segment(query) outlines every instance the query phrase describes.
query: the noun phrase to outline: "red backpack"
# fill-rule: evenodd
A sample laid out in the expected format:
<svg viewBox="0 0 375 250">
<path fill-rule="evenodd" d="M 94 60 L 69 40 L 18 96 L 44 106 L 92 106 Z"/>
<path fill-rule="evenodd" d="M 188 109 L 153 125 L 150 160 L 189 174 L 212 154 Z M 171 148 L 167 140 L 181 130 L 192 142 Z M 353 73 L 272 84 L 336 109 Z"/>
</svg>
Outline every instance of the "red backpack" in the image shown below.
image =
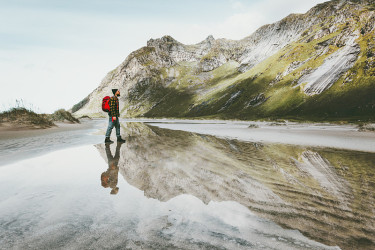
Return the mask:
<svg viewBox="0 0 375 250">
<path fill-rule="evenodd" d="M 109 102 L 110 98 L 109 96 L 105 96 L 102 100 L 102 110 L 105 112 L 109 112 L 110 110 Z"/>
</svg>

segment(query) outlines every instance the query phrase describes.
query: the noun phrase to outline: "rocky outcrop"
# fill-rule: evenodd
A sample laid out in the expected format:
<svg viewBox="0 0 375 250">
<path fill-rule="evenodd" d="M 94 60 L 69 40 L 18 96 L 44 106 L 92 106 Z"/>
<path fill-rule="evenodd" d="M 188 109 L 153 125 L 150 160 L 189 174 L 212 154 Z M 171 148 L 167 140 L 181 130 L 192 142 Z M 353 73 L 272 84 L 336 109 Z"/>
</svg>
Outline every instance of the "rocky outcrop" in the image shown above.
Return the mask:
<svg viewBox="0 0 375 250">
<path fill-rule="evenodd" d="M 302 84 L 306 84 L 304 87 L 304 92 L 309 95 L 320 94 L 325 90 L 333 85 L 340 77 L 352 67 L 357 59 L 360 52 L 360 47 L 355 41 L 359 36 L 352 35 L 348 41 L 347 40 L 345 46 L 334 53 L 327 58 L 322 65 L 310 73 L 303 76 L 298 82 L 298 86 Z"/>
<path fill-rule="evenodd" d="M 244 72 L 250 69 L 268 57 L 271 56 L 288 44 L 297 40 L 301 35 L 303 31 L 317 23 L 317 18 L 313 15 L 311 16 L 306 14 L 304 15 L 291 15 L 276 23 L 264 26 L 259 29 L 252 35 L 242 40 L 241 43 L 247 44 L 244 49 L 239 58 L 241 65 L 239 69 L 240 72 Z"/>
</svg>

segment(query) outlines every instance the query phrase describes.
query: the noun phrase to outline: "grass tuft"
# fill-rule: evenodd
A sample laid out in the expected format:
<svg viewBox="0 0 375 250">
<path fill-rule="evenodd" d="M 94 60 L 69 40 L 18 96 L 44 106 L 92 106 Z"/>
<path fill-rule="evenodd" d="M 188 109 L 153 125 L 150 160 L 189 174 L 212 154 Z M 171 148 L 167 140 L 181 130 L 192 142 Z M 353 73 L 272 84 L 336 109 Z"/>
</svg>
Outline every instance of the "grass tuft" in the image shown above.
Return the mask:
<svg viewBox="0 0 375 250">
<path fill-rule="evenodd" d="M 24 126 L 28 126 L 40 128 L 46 128 L 56 125 L 49 119 L 48 115 L 44 114 L 38 114 L 31 110 L 27 109 L 24 107 L 15 107 L 1 113 L 0 114 L 0 123 L 8 123 L 8 122 L 17 126 L 23 127 Z"/>
<path fill-rule="evenodd" d="M 52 121 L 60 121 L 64 122 L 67 121 L 71 123 L 80 123 L 80 121 L 74 117 L 73 117 L 71 113 L 63 109 L 59 109 L 49 116 Z"/>
</svg>

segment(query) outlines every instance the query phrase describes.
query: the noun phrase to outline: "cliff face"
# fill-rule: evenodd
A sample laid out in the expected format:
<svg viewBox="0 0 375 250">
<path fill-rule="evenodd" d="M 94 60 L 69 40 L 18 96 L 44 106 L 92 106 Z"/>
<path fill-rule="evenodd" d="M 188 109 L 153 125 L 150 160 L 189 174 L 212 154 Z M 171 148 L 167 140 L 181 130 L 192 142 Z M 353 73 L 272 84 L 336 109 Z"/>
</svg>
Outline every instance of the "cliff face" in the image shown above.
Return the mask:
<svg viewBox="0 0 375 250">
<path fill-rule="evenodd" d="M 316 6 L 304 14 L 292 14 L 278 22 L 261 27 L 251 35 L 241 40 L 215 39 L 210 35 L 203 41 L 194 45 L 185 45 L 168 36 L 157 39 L 150 39 L 145 47 L 131 53 L 122 64 L 107 74 L 98 88 L 82 101 L 71 109 L 77 115 L 101 116 L 105 114 L 100 110 L 101 98 L 111 93 L 110 88 L 118 88 L 122 89 L 121 106 L 121 115 L 129 117 L 142 116 L 189 117 L 208 116 L 212 117 L 249 119 L 271 117 L 280 118 L 301 117 L 314 119 L 318 117 L 328 119 L 334 117 L 338 119 L 358 117 L 366 119 L 374 112 L 375 103 L 374 70 L 374 43 L 375 6 L 374 1 L 340 1 L 334 0 Z"/>
</svg>

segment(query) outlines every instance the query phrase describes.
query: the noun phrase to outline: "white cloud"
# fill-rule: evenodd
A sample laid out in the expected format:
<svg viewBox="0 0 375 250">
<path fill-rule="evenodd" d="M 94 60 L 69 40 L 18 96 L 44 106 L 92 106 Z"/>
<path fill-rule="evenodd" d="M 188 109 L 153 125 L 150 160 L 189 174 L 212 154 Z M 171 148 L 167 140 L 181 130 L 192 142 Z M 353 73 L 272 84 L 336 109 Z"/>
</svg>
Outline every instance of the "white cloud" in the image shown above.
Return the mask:
<svg viewBox="0 0 375 250">
<path fill-rule="evenodd" d="M 110 60 L 103 55 L 81 52 L 76 53 L 67 50 L 46 49 L 42 50 L 30 51 L 22 53 L 10 53 L 9 56 L 12 56 L 12 61 L 5 63 L 0 60 L 0 68 L 3 70 L 1 88 L 1 104 L 7 107 L 11 104 L 13 104 L 15 99 L 23 99 L 39 108 L 41 112 L 52 112 L 59 108 L 69 108 L 85 96 L 94 89 L 94 85 L 98 85 L 98 79 L 103 78 L 109 67 L 104 63 Z M 103 63 L 99 63 L 103 60 Z"/>
<path fill-rule="evenodd" d="M 41 112 L 52 112 L 59 108 L 69 108 L 83 98 L 97 87 L 107 72 L 114 68 L 124 60 L 129 53 L 145 45 L 148 39 L 160 37 L 167 34 L 186 44 L 198 43 L 211 34 L 216 38 L 240 39 L 249 35 L 262 25 L 277 21 L 293 12 L 305 12 L 321 0 L 302 1 L 298 0 L 267 0 L 258 2 L 236 1 L 230 1 L 228 6 L 227 15 L 219 16 L 212 15 L 207 22 L 198 21 L 192 16 L 191 21 L 181 20 L 156 19 L 151 21 L 136 17 L 118 16 L 103 16 L 55 11 L 19 10 L 15 13 L 8 10 L 0 10 L 0 22 L 8 24 L 0 29 L 4 34 L 16 34 L 25 37 L 25 46 L 18 45 L 11 48 L 0 48 L 0 63 L 1 77 L 0 106 L 21 98 L 40 107 Z"/>
<path fill-rule="evenodd" d="M 198 43 L 209 35 L 211 34 L 216 38 L 226 38 L 236 40 L 241 39 L 250 35 L 263 25 L 279 21 L 283 18 L 292 13 L 304 13 L 314 6 L 319 3 L 325 2 L 325 0 L 312 0 L 308 1 L 292 0 L 286 0 L 282 1 L 278 0 L 266 0 L 255 2 L 248 4 L 244 1 L 235 1 L 231 1 L 232 10 L 228 10 L 231 15 L 217 18 L 212 18 L 212 22 L 200 23 L 178 23 L 178 27 L 164 26 L 169 28 L 168 34 L 170 34 L 182 42 L 186 44 Z"/>
<path fill-rule="evenodd" d="M 304 13 L 317 4 L 325 1 L 323 0 L 312 0 L 308 1 L 292 0 L 286 0 L 282 1 L 278 0 L 267 0 L 263 1 L 259 1 L 249 5 L 245 5 L 241 2 L 233 2 L 231 6 L 237 6 L 240 8 L 234 8 L 235 12 L 222 20 L 202 25 L 197 33 L 197 34 L 201 33 L 201 30 L 211 33 L 216 37 L 233 39 L 238 40 L 250 35 L 257 29 L 264 25 L 278 21 L 292 13 Z"/>
<path fill-rule="evenodd" d="M 232 7 L 234 9 L 240 9 L 244 7 L 243 3 L 238 1 L 234 1 L 236 2 L 233 2 Z"/>
</svg>

